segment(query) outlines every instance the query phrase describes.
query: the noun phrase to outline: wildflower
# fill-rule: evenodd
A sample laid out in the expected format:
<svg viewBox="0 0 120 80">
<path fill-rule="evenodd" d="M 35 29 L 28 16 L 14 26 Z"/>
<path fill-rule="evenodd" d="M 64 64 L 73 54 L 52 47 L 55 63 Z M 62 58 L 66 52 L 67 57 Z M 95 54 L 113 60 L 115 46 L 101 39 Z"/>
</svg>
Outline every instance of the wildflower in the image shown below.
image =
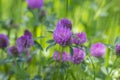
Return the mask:
<svg viewBox="0 0 120 80">
<path fill-rule="evenodd" d="M 106 52 L 106 46 L 103 44 L 99 42 L 94 44 L 91 46 L 90 52 L 92 56 L 97 57 L 102 57 Z"/>
<path fill-rule="evenodd" d="M 71 39 L 72 39 L 72 43 L 77 44 L 75 45 L 83 44 L 87 41 L 86 34 L 87 33 L 80 32 L 82 33 L 78 33 L 74 35 L 73 35 Z"/>
<path fill-rule="evenodd" d="M 61 58 L 63 63 L 64 62 L 69 61 L 71 57 L 70 56 L 70 55 L 65 52 L 63 52 L 61 57 L 60 58 L 60 53 L 56 51 L 55 51 L 53 55 L 53 59 L 56 61 L 60 61 Z"/>
<path fill-rule="evenodd" d="M 65 27 L 70 29 L 71 30 L 72 29 L 72 25 L 71 21 L 65 18 L 64 18 L 60 20 L 59 20 L 56 26 L 57 27 Z"/>
<path fill-rule="evenodd" d="M 70 44 L 70 40 L 72 33 L 70 29 L 66 28 L 65 28 L 61 26 L 61 27 L 56 28 L 56 29 L 53 34 L 54 40 L 55 42 L 63 46 L 69 45 Z"/>
<path fill-rule="evenodd" d="M 6 48 L 9 44 L 9 40 L 7 36 L 3 34 L 0 34 L 0 48 Z"/>
<path fill-rule="evenodd" d="M 28 6 L 32 9 L 36 9 L 34 8 L 41 9 L 43 7 L 44 1 L 45 0 L 27 0 Z"/>
<path fill-rule="evenodd" d="M 78 64 L 82 62 L 84 59 L 86 55 L 84 51 L 85 50 L 82 50 L 78 48 L 74 48 L 74 54 L 72 56 L 72 61 L 74 64 Z"/>
<path fill-rule="evenodd" d="M 55 51 L 53 55 L 53 59 L 57 61 L 61 60 L 60 59 L 60 53 L 56 51 Z"/>
<path fill-rule="evenodd" d="M 24 35 L 30 37 L 28 38 L 32 38 L 32 34 L 29 30 L 25 30 L 24 33 Z"/>
<path fill-rule="evenodd" d="M 34 45 L 34 42 L 32 38 L 32 33 L 27 30 L 25 30 L 24 35 L 18 38 L 16 42 L 17 42 L 17 45 L 19 52 L 22 52 L 28 48 L 29 48 Z"/>
<path fill-rule="evenodd" d="M 62 61 L 64 62 L 69 61 L 70 57 L 69 54 L 68 54 L 65 52 L 63 52 L 62 55 Z"/>
<path fill-rule="evenodd" d="M 13 47 L 8 48 L 8 53 L 9 55 L 18 56 L 19 54 L 18 48 L 15 46 L 11 46 Z"/>
</svg>

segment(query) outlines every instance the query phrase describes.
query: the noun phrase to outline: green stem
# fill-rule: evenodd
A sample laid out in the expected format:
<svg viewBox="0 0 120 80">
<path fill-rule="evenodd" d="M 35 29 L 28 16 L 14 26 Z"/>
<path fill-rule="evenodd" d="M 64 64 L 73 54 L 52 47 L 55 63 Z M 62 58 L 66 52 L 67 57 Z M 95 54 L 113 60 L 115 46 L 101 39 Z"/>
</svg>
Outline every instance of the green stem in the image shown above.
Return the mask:
<svg viewBox="0 0 120 80">
<path fill-rule="evenodd" d="M 0 0 L 0 20 L 2 17 L 2 0 Z"/>
<path fill-rule="evenodd" d="M 41 62 L 42 64 L 41 60 L 39 60 L 38 65 L 38 75 L 41 74 L 41 67 L 42 69 Z M 40 49 L 39 57 L 42 58 L 43 56 L 43 55 Z"/>
<path fill-rule="evenodd" d="M 66 0 L 66 18 L 68 14 L 68 6 L 69 8 L 68 0 Z"/>
<path fill-rule="evenodd" d="M 10 39 L 10 37 L 11 29 L 9 27 L 7 30 L 8 33 L 7 34 Z"/>
<path fill-rule="evenodd" d="M 37 30 L 37 26 L 34 26 L 33 33 L 34 33 L 34 37 L 37 37 L 37 32 L 36 34 Z"/>
<path fill-rule="evenodd" d="M 94 75 L 93 80 L 95 80 L 95 66 L 92 59 L 90 58 L 92 57 L 89 57 L 92 64 Z"/>
<path fill-rule="evenodd" d="M 112 66 L 112 67 L 106 78 L 106 80 L 109 79 L 110 75 L 111 74 L 117 62 L 118 58 L 117 56 L 113 64 L 114 66 Z"/>
</svg>

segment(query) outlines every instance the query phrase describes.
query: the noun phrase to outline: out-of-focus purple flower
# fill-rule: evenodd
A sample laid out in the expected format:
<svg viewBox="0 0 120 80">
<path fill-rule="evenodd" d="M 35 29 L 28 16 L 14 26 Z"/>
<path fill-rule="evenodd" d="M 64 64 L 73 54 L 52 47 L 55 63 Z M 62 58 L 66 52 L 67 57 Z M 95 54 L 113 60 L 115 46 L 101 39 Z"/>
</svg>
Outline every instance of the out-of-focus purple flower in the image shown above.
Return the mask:
<svg viewBox="0 0 120 80">
<path fill-rule="evenodd" d="M 84 59 L 86 55 L 84 51 L 85 50 L 82 50 L 78 48 L 74 48 L 74 54 L 72 56 L 72 61 L 74 64 L 78 64 L 82 62 Z"/>
<path fill-rule="evenodd" d="M 116 47 L 116 54 L 119 54 L 120 56 L 120 44 L 117 44 Z"/>
<path fill-rule="evenodd" d="M 53 59 L 56 61 L 59 61 L 60 59 L 60 53 L 56 51 L 55 51 L 53 55 Z"/>
<path fill-rule="evenodd" d="M 17 42 L 17 45 L 19 52 L 22 52 L 28 48 L 29 48 L 34 45 L 34 42 L 32 38 L 32 33 L 28 31 L 25 30 L 24 35 L 18 38 L 16 42 Z"/>
<path fill-rule="evenodd" d="M 36 9 L 34 8 L 41 9 L 43 7 L 44 1 L 45 0 L 27 0 L 28 6 L 32 9 Z"/>
<path fill-rule="evenodd" d="M 79 44 L 83 44 L 87 41 L 86 34 L 87 33 L 82 32 L 80 33 L 76 33 L 78 34 L 73 35 L 71 39 L 72 39 L 72 43 L 79 45 Z"/>
<path fill-rule="evenodd" d="M 3 34 L 0 34 L 0 48 L 6 48 L 9 44 L 9 40 L 7 36 Z"/>
<path fill-rule="evenodd" d="M 65 52 L 63 52 L 61 57 L 62 61 L 63 62 L 70 61 L 71 60 L 71 56 Z M 53 55 L 53 59 L 57 61 L 60 61 L 60 53 L 56 51 L 55 51 Z"/>
<path fill-rule="evenodd" d="M 11 46 L 13 47 L 8 48 L 8 54 L 11 55 L 16 56 L 14 57 L 19 56 L 19 52 L 17 47 L 15 46 Z"/>
<path fill-rule="evenodd" d="M 71 61 L 72 60 L 72 56 L 73 55 L 69 54 L 67 56 L 68 61 Z"/>
<path fill-rule="evenodd" d="M 32 38 L 32 34 L 29 30 L 25 30 L 24 33 L 24 35 L 30 37 L 28 38 Z"/>
<path fill-rule="evenodd" d="M 62 55 L 62 61 L 64 62 L 69 61 L 69 54 L 68 54 L 65 52 L 63 52 Z"/>
<path fill-rule="evenodd" d="M 56 26 L 57 27 L 65 27 L 71 29 L 72 29 L 72 25 L 71 21 L 65 18 L 64 18 L 60 20 L 59 20 Z"/>
<path fill-rule="evenodd" d="M 97 57 L 102 57 L 106 52 L 106 46 L 103 44 L 99 42 L 94 44 L 93 44 L 90 49 L 90 52 L 92 56 Z"/>
<path fill-rule="evenodd" d="M 59 44 L 63 46 L 65 46 L 70 44 L 70 40 L 72 33 L 72 32 L 69 28 L 63 27 L 62 26 L 57 28 L 56 29 L 53 34 L 54 41 Z"/>
</svg>

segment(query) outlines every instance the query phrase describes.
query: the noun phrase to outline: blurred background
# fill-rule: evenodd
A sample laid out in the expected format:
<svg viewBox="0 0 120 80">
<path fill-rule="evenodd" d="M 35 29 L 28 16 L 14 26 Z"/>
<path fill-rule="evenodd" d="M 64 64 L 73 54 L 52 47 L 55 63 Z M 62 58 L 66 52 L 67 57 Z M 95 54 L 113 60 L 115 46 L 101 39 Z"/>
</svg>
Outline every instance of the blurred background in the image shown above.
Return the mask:
<svg viewBox="0 0 120 80">
<path fill-rule="evenodd" d="M 82 31 L 86 32 L 88 40 L 88 42 L 84 45 L 91 46 L 91 44 L 99 41 L 100 42 L 104 42 L 102 43 L 114 45 L 115 38 L 118 36 L 120 36 L 120 0 L 43 0 L 45 1 L 43 9 L 45 11 L 45 15 L 42 15 L 42 17 L 44 17 L 45 18 L 39 21 L 40 22 L 35 21 L 34 15 L 32 13 L 29 9 L 27 4 L 25 0 L 0 0 L 0 33 L 4 33 L 8 35 L 10 40 L 10 45 L 12 45 L 16 44 L 16 38 L 22 35 L 23 34 L 25 29 L 28 29 L 33 32 L 34 38 L 43 36 L 44 37 L 45 36 L 46 38 L 43 38 L 40 40 L 37 41 L 42 45 L 44 51 L 42 52 L 43 54 L 42 55 L 44 55 L 48 57 L 52 56 L 53 52 L 55 49 L 59 49 L 59 47 L 57 47 L 53 48 L 48 51 L 45 50 L 48 45 L 46 42 L 48 39 L 52 39 L 52 34 L 48 32 L 51 31 L 53 31 L 55 29 L 56 25 L 56 23 L 59 19 L 66 18 L 70 19 L 72 22 L 73 33 Z M 36 74 L 35 65 L 30 65 L 28 71 L 34 73 L 30 75 L 33 76 Z M 105 59 L 106 60 L 105 65 L 108 65 L 109 62 L 111 57 L 109 56 L 112 55 L 108 49 L 108 54 L 106 54 Z M 7 73 L 7 69 L 5 69 L 3 71 L 4 66 L 0 68 L 0 77 L 6 76 L 7 75 L 2 73 L 6 73 Z M 39 56 L 35 56 L 32 61 L 32 63 L 35 63 L 38 59 L 38 62 L 40 58 Z M 34 31 L 34 27 L 37 26 L 36 28 L 36 32 Z M 41 55 L 41 54 L 38 53 L 38 55 Z M 3 80 L 3 78 L 0 79 Z M 77 73 L 77 68 L 76 71 Z M 9 79 L 12 80 L 14 79 Z M 40 17 L 41 18 L 41 14 Z"/>
</svg>

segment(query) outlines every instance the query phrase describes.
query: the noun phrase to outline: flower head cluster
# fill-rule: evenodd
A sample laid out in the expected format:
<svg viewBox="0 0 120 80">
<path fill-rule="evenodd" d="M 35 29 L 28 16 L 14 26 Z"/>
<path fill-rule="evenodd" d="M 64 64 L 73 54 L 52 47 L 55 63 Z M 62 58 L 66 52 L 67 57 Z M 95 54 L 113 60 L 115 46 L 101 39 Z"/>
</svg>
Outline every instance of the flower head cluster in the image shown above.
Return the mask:
<svg viewBox="0 0 120 80">
<path fill-rule="evenodd" d="M 0 34 L 0 48 L 2 48 L 2 49 L 7 47 L 9 44 L 9 40 L 7 36 L 3 34 Z"/>
<path fill-rule="evenodd" d="M 78 45 L 83 44 L 87 41 L 86 35 L 87 34 L 83 32 L 75 34 L 72 33 L 72 25 L 71 21 L 65 18 L 62 19 L 57 22 L 56 29 L 54 30 L 53 37 L 55 42 L 63 46 L 70 45 L 70 44 L 74 44 Z"/>
<path fill-rule="evenodd" d="M 17 45 L 19 52 L 22 52 L 28 48 L 29 48 L 34 45 L 34 42 L 32 38 L 32 33 L 27 30 L 25 30 L 24 35 L 18 38 L 16 42 L 17 42 Z"/>
<path fill-rule="evenodd" d="M 64 18 L 60 20 L 59 20 L 56 26 L 57 27 L 64 27 L 65 29 L 65 27 L 70 29 L 71 30 L 72 29 L 72 25 L 71 21 L 65 18 Z"/>
<path fill-rule="evenodd" d="M 77 44 L 75 45 L 83 44 L 87 41 L 86 34 L 87 33 L 82 32 L 80 33 L 74 34 L 71 39 L 72 43 Z"/>
<path fill-rule="evenodd" d="M 59 20 L 56 26 L 56 29 L 54 30 L 53 37 L 55 42 L 63 46 L 65 46 L 69 44 L 70 44 L 70 40 L 72 35 L 72 30 L 71 32 L 72 25 L 70 20 L 69 22 L 69 20 L 64 18 L 64 19 Z"/>
<path fill-rule="evenodd" d="M 8 54 L 11 55 L 15 56 L 19 56 L 19 52 L 17 47 L 15 46 L 11 46 L 13 47 L 8 48 Z"/>
<path fill-rule="evenodd" d="M 45 0 L 27 0 L 28 5 L 31 9 L 35 9 L 36 8 L 41 9 L 43 7 L 44 1 Z"/>
<path fill-rule="evenodd" d="M 92 56 L 97 57 L 102 57 L 106 52 L 106 46 L 103 44 L 99 42 L 94 44 L 91 46 L 90 52 Z"/>
<path fill-rule="evenodd" d="M 53 55 L 53 59 L 56 61 L 60 61 L 61 58 L 63 63 L 64 62 L 71 60 L 70 59 L 70 55 L 65 52 L 62 53 L 62 56 L 59 55 L 61 54 L 57 51 L 55 51 Z"/>
<path fill-rule="evenodd" d="M 74 64 L 78 64 L 82 62 L 84 59 L 86 55 L 84 51 L 85 50 L 82 50 L 78 48 L 74 48 L 74 53 L 72 57 L 72 61 Z"/>
<path fill-rule="evenodd" d="M 72 34 L 71 30 L 67 28 L 65 28 L 62 26 L 57 28 L 56 29 L 53 34 L 54 40 L 55 42 L 63 46 L 68 45 L 70 43 L 70 39 Z"/>
<path fill-rule="evenodd" d="M 59 52 L 55 51 L 53 55 L 53 59 L 57 61 L 61 60 L 60 59 L 60 55 Z"/>
</svg>

